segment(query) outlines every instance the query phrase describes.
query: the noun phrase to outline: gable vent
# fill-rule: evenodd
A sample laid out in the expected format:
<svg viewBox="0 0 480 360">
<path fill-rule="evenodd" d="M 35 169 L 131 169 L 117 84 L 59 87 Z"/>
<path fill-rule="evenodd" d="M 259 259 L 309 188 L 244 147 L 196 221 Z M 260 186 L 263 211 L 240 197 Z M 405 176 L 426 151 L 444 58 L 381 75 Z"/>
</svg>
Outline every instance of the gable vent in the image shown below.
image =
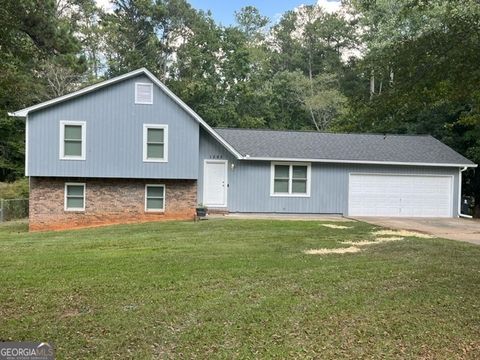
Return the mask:
<svg viewBox="0 0 480 360">
<path fill-rule="evenodd" d="M 136 83 L 135 86 L 135 103 L 138 104 L 152 104 L 153 102 L 153 84 L 145 83 Z"/>
</svg>

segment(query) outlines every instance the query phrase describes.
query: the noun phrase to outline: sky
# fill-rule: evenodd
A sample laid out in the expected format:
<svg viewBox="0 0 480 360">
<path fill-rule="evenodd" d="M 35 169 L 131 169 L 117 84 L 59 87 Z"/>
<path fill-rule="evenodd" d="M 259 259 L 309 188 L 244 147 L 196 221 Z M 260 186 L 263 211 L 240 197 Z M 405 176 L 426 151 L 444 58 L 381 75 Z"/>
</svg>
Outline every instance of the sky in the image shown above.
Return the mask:
<svg viewBox="0 0 480 360">
<path fill-rule="evenodd" d="M 210 10 L 215 20 L 223 25 L 229 25 L 234 23 L 234 12 L 237 11 L 243 7 L 250 5 L 257 7 L 262 15 L 267 16 L 274 20 L 281 14 L 296 7 L 301 4 L 311 4 L 315 3 L 315 0 L 268 0 L 249 0 L 251 1 L 239 0 L 188 0 L 194 8 L 205 10 L 205 11 Z"/>
<path fill-rule="evenodd" d="M 275 22 L 279 18 L 281 14 L 288 10 L 291 10 L 301 5 L 309 5 L 317 3 L 321 4 L 327 11 L 332 12 L 336 10 L 340 5 L 340 1 L 330 0 L 249 0 L 188 0 L 194 8 L 206 11 L 210 10 L 217 23 L 221 23 L 223 25 L 229 25 L 234 23 L 234 12 L 245 6 L 252 5 L 258 8 L 261 14 L 268 17 Z M 108 10 L 111 8 L 109 0 L 96 0 L 98 4 Z"/>
</svg>

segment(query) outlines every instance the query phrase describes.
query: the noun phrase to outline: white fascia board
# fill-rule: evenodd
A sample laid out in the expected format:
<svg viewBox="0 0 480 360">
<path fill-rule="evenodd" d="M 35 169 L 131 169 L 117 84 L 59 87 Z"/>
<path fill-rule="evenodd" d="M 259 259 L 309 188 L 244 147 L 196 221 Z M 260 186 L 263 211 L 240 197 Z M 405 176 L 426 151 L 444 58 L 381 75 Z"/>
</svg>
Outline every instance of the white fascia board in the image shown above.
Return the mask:
<svg viewBox="0 0 480 360">
<path fill-rule="evenodd" d="M 147 70 L 142 68 L 123 75 L 89 86 L 77 91 L 56 98 L 22 109 L 15 112 L 9 113 L 10 116 L 19 117 L 26 117 L 29 112 L 44 108 L 54 104 L 62 102 L 93 91 L 106 86 L 143 73 Z"/>
<path fill-rule="evenodd" d="M 275 161 L 298 162 L 306 162 L 329 163 L 361 164 L 384 165 L 390 165 L 413 166 L 419 166 L 442 167 L 467 167 L 476 168 L 478 164 L 463 164 L 441 163 L 432 163 L 410 162 L 399 162 L 377 161 L 351 160 L 344 160 L 322 159 L 315 159 L 293 158 L 281 158 L 259 157 L 253 157 L 245 156 L 240 160 L 265 161 Z"/>
</svg>

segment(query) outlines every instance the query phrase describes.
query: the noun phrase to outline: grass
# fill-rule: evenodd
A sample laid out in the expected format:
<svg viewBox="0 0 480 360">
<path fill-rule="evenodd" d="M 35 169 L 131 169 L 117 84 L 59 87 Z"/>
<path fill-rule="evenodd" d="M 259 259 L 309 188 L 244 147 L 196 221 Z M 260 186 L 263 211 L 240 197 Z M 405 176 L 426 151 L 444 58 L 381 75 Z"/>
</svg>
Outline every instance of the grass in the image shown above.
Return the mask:
<svg viewBox="0 0 480 360">
<path fill-rule="evenodd" d="M 480 352 L 480 247 L 466 243 L 435 239 L 406 238 L 400 241 L 371 245 L 356 254 L 306 255 L 302 251 L 313 248 L 336 248 L 349 246 L 340 243 L 373 240 L 372 231 L 380 229 L 364 223 L 348 222 L 349 229 L 332 229 L 313 221 L 211 220 L 198 223 L 188 222 L 155 223 L 108 227 L 65 232 L 26 233 L 26 224 L 20 222 L 0 226 L 0 341 L 18 340 L 47 341 L 55 345 L 58 359 L 167 358 L 421 358 L 430 359 L 479 358 Z"/>
<path fill-rule="evenodd" d="M 28 198 L 29 194 L 29 185 L 28 178 L 23 178 L 17 180 L 13 182 L 0 182 L 0 199 L 21 199 Z"/>
</svg>

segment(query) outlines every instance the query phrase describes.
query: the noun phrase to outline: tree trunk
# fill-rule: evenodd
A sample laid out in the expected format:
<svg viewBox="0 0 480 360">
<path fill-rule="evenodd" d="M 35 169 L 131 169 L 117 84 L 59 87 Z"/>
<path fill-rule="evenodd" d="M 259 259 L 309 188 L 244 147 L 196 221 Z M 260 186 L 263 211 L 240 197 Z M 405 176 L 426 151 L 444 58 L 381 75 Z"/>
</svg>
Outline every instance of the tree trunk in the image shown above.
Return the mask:
<svg viewBox="0 0 480 360">
<path fill-rule="evenodd" d="M 319 133 L 320 129 L 316 120 L 315 117 L 313 110 L 310 106 L 309 109 L 310 113 L 312 120 L 312 121 L 315 126 L 317 131 L 318 131 Z"/>
<path fill-rule="evenodd" d="M 309 72 L 310 90 L 311 95 L 312 97 L 314 93 L 313 88 L 313 80 L 312 63 L 312 53 L 310 48 L 309 51 L 308 63 L 309 67 Z"/>
<path fill-rule="evenodd" d="M 314 93 L 313 84 L 313 80 L 312 61 L 312 55 L 311 48 L 309 48 L 309 55 L 308 59 L 309 71 L 310 94 L 313 98 Z M 309 109 L 311 117 L 317 131 L 320 131 L 318 124 L 316 120 L 315 115 L 312 108 L 309 105 Z"/>
<path fill-rule="evenodd" d="M 97 81 L 98 78 L 98 64 L 97 55 L 95 49 L 92 49 L 92 54 L 93 72 L 94 76 Z"/>
<path fill-rule="evenodd" d="M 372 69 L 370 80 L 370 99 L 371 101 L 373 97 L 375 92 L 375 79 L 374 72 Z"/>
</svg>

